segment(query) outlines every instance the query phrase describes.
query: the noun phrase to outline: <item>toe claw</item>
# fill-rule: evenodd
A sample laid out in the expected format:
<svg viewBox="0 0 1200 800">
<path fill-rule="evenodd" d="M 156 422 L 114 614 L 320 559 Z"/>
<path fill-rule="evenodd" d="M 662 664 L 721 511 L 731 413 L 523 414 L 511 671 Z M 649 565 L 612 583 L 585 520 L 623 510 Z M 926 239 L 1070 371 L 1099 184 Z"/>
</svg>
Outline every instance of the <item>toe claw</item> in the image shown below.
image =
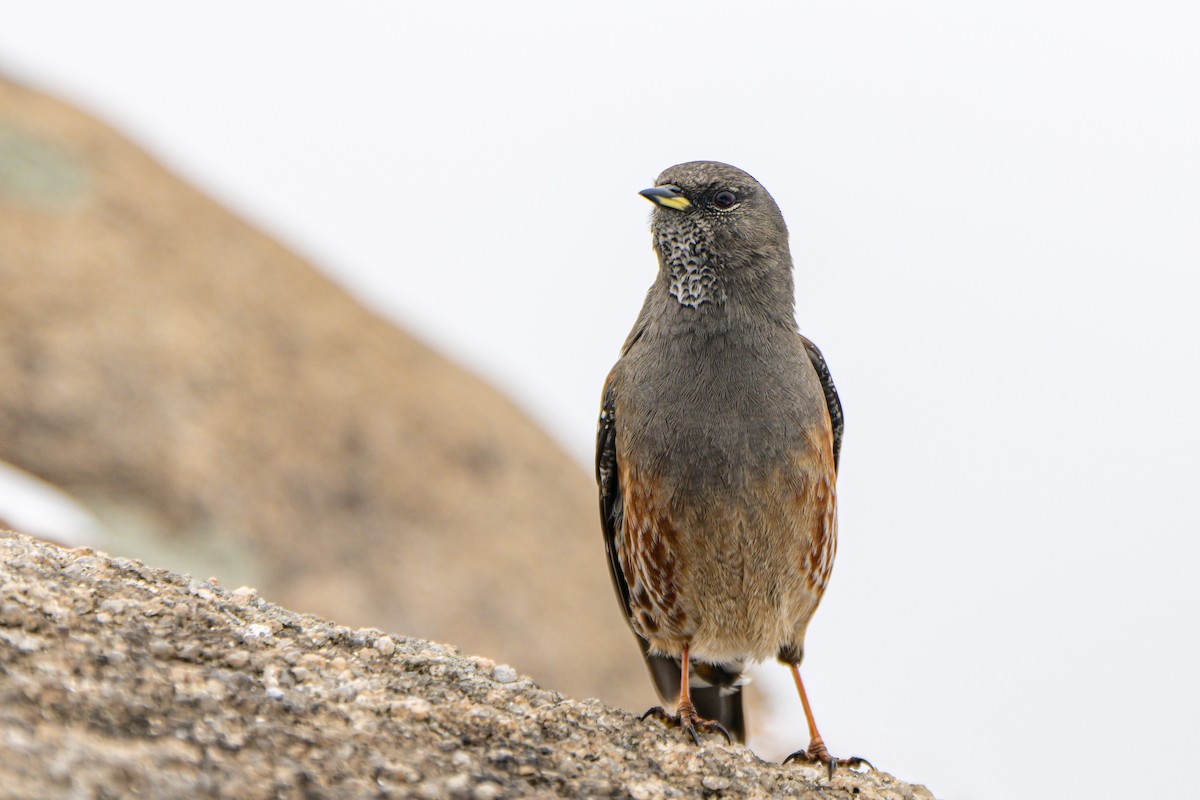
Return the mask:
<svg viewBox="0 0 1200 800">
<path fill-rule="evenodd" d="M 799 750 L 790 754 L 783 760 L 782 764 L 786 765 L 794 761 L 805 763 L 810 763 L 811 759 L 809 759 L 807 752 L 804 750 Z"/>
<path fill-rule="evenodd" d="M 730 734 L 723 724 L 715 721 L 709 721 L 710 730 L 720 733 L 724 737 L 727 744 L 732 744 L 732 739 Z"/>
<path fill-rule="evenodd" d="M 650 718 L 658 719 L 668 726 L 681 728 L 697 747 L 701 744 L 700 733 L 719 733 L 724 737 L 727 743 L 732 744 L 732 739 L 728 731 L 721 723 L 700 717 L 691 706 L 681 707 L 676 714 L 671 714 L 660 706 L 651 708 L 641 715 L 640 720 L 644 721 Z"/>
<path fill-rule="evenodd" d="M 727 744 L 732 744 L 732 740 L 730 735 L 725 726 L 718 722 L 713 720 L 708 720 L 696 717 L 689 726 L 694 732 L 696 728 L 705 733 L 718 733 L 723 736 Z M 698 737 L 695 742 L 699 744 Z"/>
<path fill-rule="evenodd" d="M 639 717 L 639 721 L 644 721 L 652 717 L 662 720 L 664 723 L 669 724 L 677 719 L 671 715 L 661 706 L 657 706 L 649 709 Z"/>
<path fill-rule="evenodd" d="M 838 765 L 852 770 L 864 766 L 868 767 L 871 771 L 875 771 L 873 764 L 867 760 L 857 756 L 845 759 L 838 759 L 830 756 L 822 745 L 810 746 L 809 750 L 800 750 L 792 753 L 786 757 L 782 763 L 786 765 L 791 762 L 795 761 L 811 765 L 826 765 L 829 777 L 831 780 Z"/>
</svg>

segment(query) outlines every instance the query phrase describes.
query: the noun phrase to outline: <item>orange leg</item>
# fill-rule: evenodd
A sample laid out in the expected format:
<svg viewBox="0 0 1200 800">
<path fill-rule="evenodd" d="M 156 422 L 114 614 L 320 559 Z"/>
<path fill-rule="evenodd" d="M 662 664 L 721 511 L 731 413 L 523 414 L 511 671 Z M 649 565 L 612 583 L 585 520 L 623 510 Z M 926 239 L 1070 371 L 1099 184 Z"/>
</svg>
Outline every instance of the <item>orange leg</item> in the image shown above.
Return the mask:
<svg viewBox="0 0 1200 800">
<path fill-rule="evenodd" d="M 689 679 L 690 671 L 689 648 L 685 645 L 682 651 L 681 660 L 680 690 L 675 714 L 671 715 L 661 706 L 652 708 L 642 715 L 642 720 L 652 717 L 658 718 L 669 726 L 678 726 L 687 733 L 695 744 L 700 745 L 699 731 L 721 733 L 729 744 L 732 739 L 723 725 L 718 722 L 705 719 L 699 716 L 691 700 Z"/>
<path fill-rule="evenodd" d="M 798 665 L 790 665 L 794 679 L 806 718 L 810 737 L 810 743 L 806 754 L 819 761 L 828 761 L 830 757 L 817 728 L 815 720 L 799 670 Z"/>
<path fill-rule="evenodd" d="M 856 768 L 865 765 L 874 769 L 870 762 L 858 757 L 841 760 L 831 757 L 817 728 L 804 685 L 797 664 L 789 664 L 805 714 L 810 736 L 810 743 L 808 749 L 794 752 L 784 760 L 784 764 L 795 761 L 827 765 L 830 778 L 832 779 L 835 767 L 840 763 L 850 768 Z"/>
</svg>

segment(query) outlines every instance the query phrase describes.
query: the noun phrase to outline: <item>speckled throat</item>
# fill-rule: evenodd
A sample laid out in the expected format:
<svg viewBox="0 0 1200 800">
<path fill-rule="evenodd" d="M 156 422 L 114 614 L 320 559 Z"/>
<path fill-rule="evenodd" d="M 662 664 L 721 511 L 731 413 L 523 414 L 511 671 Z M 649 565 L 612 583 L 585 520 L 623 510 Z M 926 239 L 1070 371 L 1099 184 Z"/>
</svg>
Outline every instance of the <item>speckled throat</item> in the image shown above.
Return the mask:
<svg viewBox="0 0 1200 800">
<path fill-rule="evenodd" d="M 658 232 L 657 237 L 658 250 L 669 280 L 669 293 L 684 307 L 697 308 L 705 302 L 719 302 L 725 298 L 716 270 L 710 265 L 708 249 L 693 235 L 680 239 L 676 232 Z"/>
</svg>

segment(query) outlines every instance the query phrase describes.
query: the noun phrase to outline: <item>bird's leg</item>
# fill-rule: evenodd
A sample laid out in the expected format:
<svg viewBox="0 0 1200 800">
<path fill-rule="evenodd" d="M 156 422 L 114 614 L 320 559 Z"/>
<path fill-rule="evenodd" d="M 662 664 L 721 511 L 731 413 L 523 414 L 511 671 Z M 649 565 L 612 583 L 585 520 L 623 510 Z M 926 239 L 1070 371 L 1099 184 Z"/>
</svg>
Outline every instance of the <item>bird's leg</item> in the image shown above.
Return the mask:
<svg viewBox="0 0 1200 800">
<path fill-rule="evenodd" d="M 690 665 L 688 645 L 682 649 L 681 662 L 680 691 L 675 714 L 671 715 L 661 706 L 653 707 L 642 715 L 642 721 L 652 716 L 671 726 L 677 726 L 683 729 L 697 746 L 701 743 L 698 731 L 708 733 L 721 733 L 728 744 L 732 741 L 730 735 L 724 726 L 718 722 L 700 717 L 691 700 L 689 680 Z"/>
<path fill-rule="evenodd" d="M 816 726 L 815 721 L 799 671 L 798 664 L 789 664 L 800 698 L 805 713 L 810 735 L 810 743 L 807 750 L 800 750 L 791 754 L 784 760 L 784 764 L 794 761 L 813 764 L 825 764 L 828 768 L 829 776 L 832 780 L 835 767 L 840 764 L 852 769 L 865 765 L 874 769 L 870 762 L 860 757 L 852 757 L 848 759 L 837 759 L 830 755 Z"/>
</svg>

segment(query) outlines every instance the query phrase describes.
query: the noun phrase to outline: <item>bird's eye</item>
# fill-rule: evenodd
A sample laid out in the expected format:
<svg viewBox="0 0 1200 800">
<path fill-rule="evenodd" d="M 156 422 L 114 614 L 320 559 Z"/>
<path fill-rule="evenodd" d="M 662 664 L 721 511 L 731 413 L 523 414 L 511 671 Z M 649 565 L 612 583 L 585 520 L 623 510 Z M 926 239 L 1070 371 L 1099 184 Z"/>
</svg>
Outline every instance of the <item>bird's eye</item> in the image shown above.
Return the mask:
<svg viewBox="0 0 1200 800">
<path fill-rule="evenodd" d="M 728 209 L 733 207 L 737 202 L 737 196 L 731 191 L 727 190 L 723 190 L 716 193 L 713 198 L 713 203 L 716 208 L 721 209 Z"/>
</svg>

